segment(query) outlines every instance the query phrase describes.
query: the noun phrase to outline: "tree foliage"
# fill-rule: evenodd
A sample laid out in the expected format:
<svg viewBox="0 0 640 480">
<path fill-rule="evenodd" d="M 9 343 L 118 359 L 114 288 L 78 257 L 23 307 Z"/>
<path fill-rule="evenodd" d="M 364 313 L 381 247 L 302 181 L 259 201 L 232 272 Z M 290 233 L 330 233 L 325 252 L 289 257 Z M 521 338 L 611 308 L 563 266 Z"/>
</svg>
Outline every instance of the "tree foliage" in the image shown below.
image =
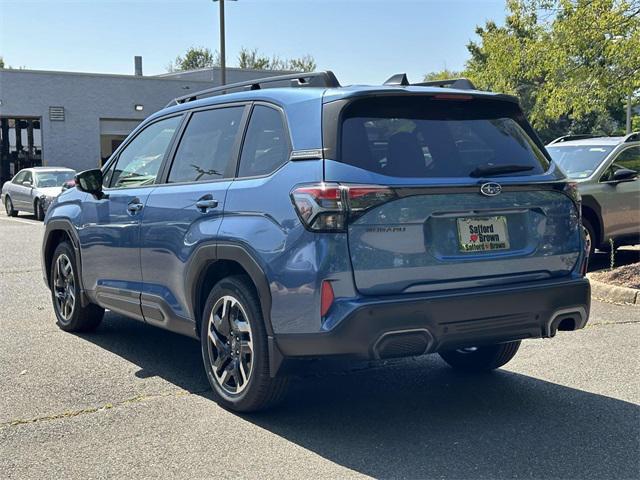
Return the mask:
<svg viewBox="0 0 640 480">
<path fill-rule="evenodd" d="M 455 71 L 444 68 L 443 70 L 434 72 L 427 73 L 424 77 L 424 81 L 436 81 L 449 79 L 456 78 L 460 78 L 464 76 L 464 72 Z"/>
<path fill-rule="evenodd" d="M 243 47 L 238 54 L 237 59 L 239 68 L 259 70 L 285 70 L 309 72 L 316 70 L 316 64 L 314 59 L 311 55 L 306 55 L 298 58 L 284 59 L 277 56 L 268 57 L 260 54 L 257 48 L 249 49 Z M 220 67 L 220 55 L 218 51 L 213 52 L 209 49 L 204 47 L 190 47 L 183 56 L 179 56 L 167 66 L 167 70 L 171 72 L 176 71 L 183 71 L 215 67 Z"/>
<path fill-rule="evenodd" d="M 209 49 L 204 47 L 190 47 L 184 55 L 185 56 L 177 56 L 174 62 L 171 63 L 168 67 L 168 71 L 183 71 L 209 68 L 220 65 L 220 56 L 218 51 L 213 52 Z"/>
<path fill-rule="evenodd" d="M 0 68 L 5 68 L 5 63 L 3 57 L 0 56 Z"/>
<path fill-rule="evenodd" d="M 490 20 L 476 30 L 479 40 L 467 45 L 470 56 L 463 75 L 469 77 L 479 88 L 517 95 L 529 118 L 545 139 L 565 133 L 592 133 L 611 134 L 623 127 L 625 102 L 628 95 L 640 92 L 640 0 L 507 0 L 508 13 L 503 27 Z"/>
<path fill-rule="evenodd" d="M 238 64 L 240 68 L 260 70 L 285 70 L 309 72 L 316 70 L 316 63 L 312 56 L 308 55 L 299 58 L 287 59 L 283 59 L 277 56 L 269 57 L 259 54 L 257 47 L 250 50 L 243 47 L 238 54 Z"/>
</svg>

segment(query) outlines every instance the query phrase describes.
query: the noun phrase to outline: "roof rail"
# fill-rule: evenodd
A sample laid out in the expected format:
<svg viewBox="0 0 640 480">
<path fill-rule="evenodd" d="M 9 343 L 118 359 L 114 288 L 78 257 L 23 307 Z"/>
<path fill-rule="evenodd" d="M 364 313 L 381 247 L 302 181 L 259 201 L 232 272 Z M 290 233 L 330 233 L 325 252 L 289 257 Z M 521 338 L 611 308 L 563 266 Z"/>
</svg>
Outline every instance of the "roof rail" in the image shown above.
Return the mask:
<svg viewBox="0 0 640 480">
<path fill-rule="evenodd" d="M 640 141 L 640 131 L 638 132 L 633 132 L 629 134 L 627 134 L 624 138 L 623 143 L 631 142 Z"/>
<path fill-rule="evenodd" d="M 211 88 L 196 92 L 176 98 L 167 104 L 165 108 L 171 106 L 193 101 L 199 98 L 226 94 L 231 90 L 255 90 L 262 89 L 262 86 L 271 83 L 290 81 L 290 86 L 295 87 L 322 87 L 331 88 L 340 87 L 340 84 L 333 72 L 329 71 L 289 74 L 262 78 L 229 84 Z"/>
<path fill-rule="evenodd" d="M 567 135 L 559 137 L 550 142 L 548 145 L 565 142 L 567 141 L 578 140 L 582 139 L 595 138 L 595 136 L 590 134 L 575 134 L 571 135 Z"/>
<path fill-rule="evenodd" d="M 443 88 L 466 89 L 475 90 L 476 88 L 472 82 L 466 78 L 448 79 L 415 83 L 410 83 L 407 77 L 406 73 L 399 73 L 392 76 L 384 82 L 384 85 L 413 86 L 430 86 Z"/>
</svg>

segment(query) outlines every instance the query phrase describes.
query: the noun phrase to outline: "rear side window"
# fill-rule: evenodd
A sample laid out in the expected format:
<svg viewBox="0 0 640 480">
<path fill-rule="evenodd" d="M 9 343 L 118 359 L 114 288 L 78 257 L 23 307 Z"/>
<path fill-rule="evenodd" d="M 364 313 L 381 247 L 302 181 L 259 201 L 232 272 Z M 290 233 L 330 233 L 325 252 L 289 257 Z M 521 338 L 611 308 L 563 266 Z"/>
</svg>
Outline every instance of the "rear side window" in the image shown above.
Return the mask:
<svg viewBox="0 0 640 480">
<path fill-rule="evenodd" d="M 196 112 L 191 117 L 178 147 L 168 178 L 169 183 L 205 181 L 229 177 L 228 166 L 232 163 L 235 143 L 244 108 L 242 105 L 237 107 L 221 108 Z"/>
<path fill-rule="evenodd" d="M 496 167 L 521 167 L 517 175 L 541 174 L 549 167 L 548 160 L 525 131 L 525 122 L 517 106 L 503 101 L 489 101 L 477 99 L 459 100 L 444 100 L 426 97 L 390 97 L 360 100 L 348 106 L 343 114 L 340 142 L 340 161 L 375 173 L 397 177 L 457 177 L 478 176 L 478 172 L 497 171 Z"/>
<path fill-rule="evenodd" d="M 253 110 L 245 138 L 239 168 L 238 177 L 244 177 L 259 176 L 268 174 L 274 171 L 287 161 L 289 157 L 289 142 L 282 114 L 276 109 L 261 105 L 256 105 Z"/>
</svg>

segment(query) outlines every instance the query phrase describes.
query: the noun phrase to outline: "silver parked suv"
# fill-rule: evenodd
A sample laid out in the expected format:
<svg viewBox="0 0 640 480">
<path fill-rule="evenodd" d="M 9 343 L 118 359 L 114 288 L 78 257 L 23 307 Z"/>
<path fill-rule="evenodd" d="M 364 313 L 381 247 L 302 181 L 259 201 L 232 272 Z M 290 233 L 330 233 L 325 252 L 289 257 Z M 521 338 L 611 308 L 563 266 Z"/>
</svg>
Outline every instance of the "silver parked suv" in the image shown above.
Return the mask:
<svg viewBox="0 0 640 480">
<path fill-rule="evenodd" d="M 547 145 L 547 149 L 554 161 L 566 172 L 567 176 L 578 183 L 578 189 L 582 197 L 583 223 L 592 252 L 595 248 L 608 249 L 610 240 L 614 242 L 614 247 L 640 243 L 640 132 L 635 132 L 623 137 L 593 137 L 586 135 L 571 135 L 560 137 Z"/>
</svg>

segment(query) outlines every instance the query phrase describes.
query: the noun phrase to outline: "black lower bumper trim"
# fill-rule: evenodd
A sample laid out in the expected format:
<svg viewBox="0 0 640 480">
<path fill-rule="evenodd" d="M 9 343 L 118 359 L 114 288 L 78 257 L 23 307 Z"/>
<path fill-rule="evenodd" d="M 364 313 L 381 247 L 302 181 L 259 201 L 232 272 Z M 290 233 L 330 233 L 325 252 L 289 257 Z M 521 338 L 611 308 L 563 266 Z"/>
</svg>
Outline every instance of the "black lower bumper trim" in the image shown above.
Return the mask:
<svg viewBox="0 0 640 480">
<path fill-rule="evenodd" d="M 367 358 L 379 358 L 437 352 L 470 346 L 476 346 L 532 338 L 553 337 L 558 329 L 571 330 L 583 328 L 588 320 L 590 304 L 590 285 L 586 278 L 560 281 L 524 284 L 511 287 L 420 298 L 387 300 L 359 307 L 331 331 L 308 334 L 276 334 L 275 339 L 279 350 L 286 357 L 312 357 L 332 355 L 346 355 Z"/>
</svg>

